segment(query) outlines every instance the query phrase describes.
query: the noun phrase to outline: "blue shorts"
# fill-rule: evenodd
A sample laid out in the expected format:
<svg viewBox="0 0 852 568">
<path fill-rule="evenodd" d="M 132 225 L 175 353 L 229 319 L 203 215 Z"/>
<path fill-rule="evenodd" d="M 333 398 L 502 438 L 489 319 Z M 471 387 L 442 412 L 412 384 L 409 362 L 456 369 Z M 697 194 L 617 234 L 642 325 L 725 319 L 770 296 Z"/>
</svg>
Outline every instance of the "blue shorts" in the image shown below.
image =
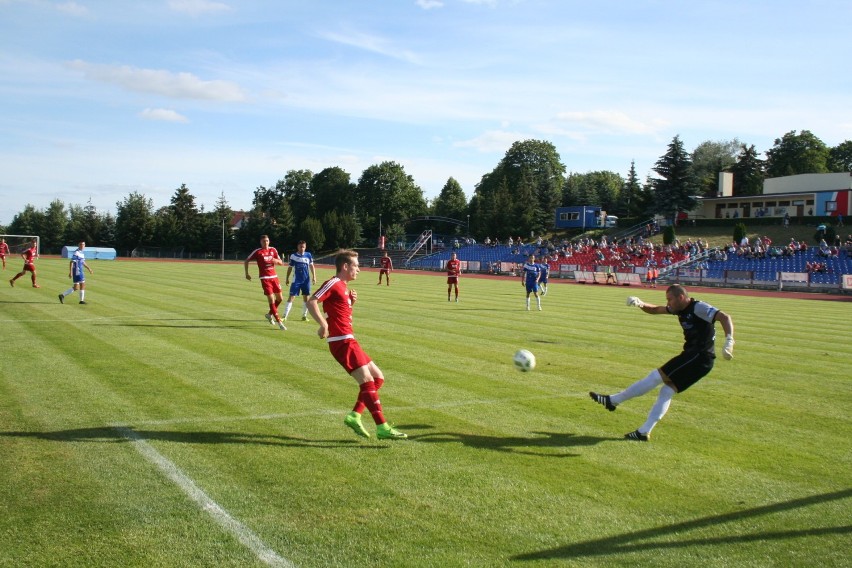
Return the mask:
<svg viewBox="0 0 852 568">
<path fill-rule="evenodd" d="M 289 294 L 292 296 L 304 295 L 306 296 L 311 294 L 311 285 L 309 280 L 302 282 L 293 282 L 290 286 Z"/>
<path fill-rule="evenodd" d="M 527 283 L 525 284 L 527 293 L 537 293 L 538 289 L 538 285 L 537 281 L 532 283 Z"/>
<path fill-rule="evenodd" d="M 83 274 L 75 274 L 72 276 L 72 280 L 73 284 L 81 284 L 85 283 L 85 278 Z"/>
</svg>

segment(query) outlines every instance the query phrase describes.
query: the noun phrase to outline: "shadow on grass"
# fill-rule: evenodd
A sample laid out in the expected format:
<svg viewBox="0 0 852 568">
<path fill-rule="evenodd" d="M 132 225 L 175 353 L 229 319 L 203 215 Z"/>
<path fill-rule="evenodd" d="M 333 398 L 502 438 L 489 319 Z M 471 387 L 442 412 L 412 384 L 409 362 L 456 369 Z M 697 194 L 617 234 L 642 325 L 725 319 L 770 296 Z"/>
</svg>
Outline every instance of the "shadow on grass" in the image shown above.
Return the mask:
<svg viewBox="0 0 852 568">
<path fill-rule="evenodd" d="M 812 496 L 725 514 L 707 517 L 670 525 L 571 544 L 560 547 L 514 556 L 513 560 L 526 561 L 564 559 L 613 555 L 647 551 L 743 543 L 819 536 L 852 534 L 852 525 L 847 525 L 832 527 L 818 527 L 748 534 L 733 534 L 729 536 L 685 538 L 683 532 L 730 523 L 736 523 L 750 518 L 779 513 L 852 497 L 852 488 L 840 491 Z M 676 541 L 668 542 L 650 541 L 654 538 L 676 537 Z"/>
<path fill-rule="evenodd" d="M 366 449 L 381 449 L 387 446 L 364 445 L 358 440 L 324 439 L 313 439 L 289 436 L 232 432 L 198 431 L 186 432 L 151 430 L 138 430 L 128 427 L 97 427 L 44 432 L 0 432 L 0 436 L 11 437 L 32 438 L 60 442 L 95 442 L 120 443 L 140 440 L 195 444 L 244 444 L 293 447 L 327 448 L 356 447 L 360 445 Z"/>
<path fill-rule="evenodd" d="M 234 328 L 245 329 L 254 327 L 265 328 L 271 331 L 279 331 L 277 327 L 271 326 L 267 322 L 259 323 L 254 320 L 236 320 L 232 318 L 155 318 L 145 321 L 115 321 L 99 323 L 95 323 L 94 326 L 111 327 L 133 327 L 176 328 L 194 329 L 201 328 L 212 328 L 219 329 Z M 214 323 L 216 322 L 228 322 L 226 323 Z"/>
<path fill-rule="evenodd" d="M 546 457 L 562 458 L 567 457 L 574 457 L 580 454 L 556 453 L 551 450 L 563 450 L 574 447 L 591 446 L 610 439 L 596 437 L 584 436 L 568 433 L 544 432 L 533 432 L 536 436 L 529 437 L 511 436 L 490 436 L 444 432 L 421 434 L 409 434 L 409 439 L 419 442 L 434 443 L 459 443 L 465 446 L 473 448 Z M 407 430 L 416 429 L 417 426 L 407 425 Z"/>
</svg>

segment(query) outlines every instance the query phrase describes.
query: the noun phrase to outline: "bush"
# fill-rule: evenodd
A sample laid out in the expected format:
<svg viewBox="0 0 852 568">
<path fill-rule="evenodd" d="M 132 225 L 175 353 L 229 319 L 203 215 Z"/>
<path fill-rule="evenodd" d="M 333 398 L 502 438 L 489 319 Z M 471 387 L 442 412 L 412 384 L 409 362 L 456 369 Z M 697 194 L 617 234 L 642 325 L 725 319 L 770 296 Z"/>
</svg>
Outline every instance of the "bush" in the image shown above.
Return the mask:
<svg viewBox="0 0 852 568">
<path fill-rule="evenodd" d="M 663 243 L 668 245 L 673 244 L 676 238 L 675 227 L 672 225 L 666 225 L 663 229 Z"/>
</svg>

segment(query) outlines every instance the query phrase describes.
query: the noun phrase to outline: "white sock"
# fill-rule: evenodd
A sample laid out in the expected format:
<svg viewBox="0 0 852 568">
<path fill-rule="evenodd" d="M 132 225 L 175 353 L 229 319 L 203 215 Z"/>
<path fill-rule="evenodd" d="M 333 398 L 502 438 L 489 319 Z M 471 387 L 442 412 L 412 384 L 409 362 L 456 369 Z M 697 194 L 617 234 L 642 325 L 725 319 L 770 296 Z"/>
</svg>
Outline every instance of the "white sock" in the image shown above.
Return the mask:
<svg viewBox="0 0 852 568">
<path fill-rule="evenodd" d="M 74 291 L 74 288 L 72 287 L 63 292 L 63 294 L 62 295 L 67 297 L 67 296 L 71 295 Z"/>
<path fill-rule="evenodd" d="M 610 396 L 610 401 L 614 404 L 619 404 L 627 400 L 643 395 L 659 385 L 663 382 L 659 372 L 656 368 L 644 378 L 632 384 L 628 388 L 621 392 Z"/>
<path fill-rule="evenodd" d="M 674 389 L 668 385 L 664 385 L 660 390 L 658 397 L 649 413 L 646 421 L 638 430 L 642 433 L 647 435 L 663 417 L 666 413 L 673 397 L 676 393 Z"/>
<path fill-rule="evenodd" d="M 286 319 L 290 312 L 292 307 L 292 302 L 287 302 L 287 303 L 285 307 L 284 318 Z"/>
<path fill-rule="evenodd" d="M 304 302 L 303 305 L 303 310 L 302 317 L 306 317 L 308 313 L 308 309 L 307 302 Z"/>
<path fill-rule="evenodd" d="M 80 301 L 84 301 L 85 295 L 85 290 L 81 289 L 80 292 Z"/>
<path fill-rule="evenodd" d="M 526 305 L 527 311 L 530 307 L 530 300 L 528 296 L 526 299 Z"/>
<path fill-rule="evenodd" d="M 541 308 L 541 300 L 540 296 L 537 296 L 536 298 L 537 306 L 540 310 Z"/>
</svg>

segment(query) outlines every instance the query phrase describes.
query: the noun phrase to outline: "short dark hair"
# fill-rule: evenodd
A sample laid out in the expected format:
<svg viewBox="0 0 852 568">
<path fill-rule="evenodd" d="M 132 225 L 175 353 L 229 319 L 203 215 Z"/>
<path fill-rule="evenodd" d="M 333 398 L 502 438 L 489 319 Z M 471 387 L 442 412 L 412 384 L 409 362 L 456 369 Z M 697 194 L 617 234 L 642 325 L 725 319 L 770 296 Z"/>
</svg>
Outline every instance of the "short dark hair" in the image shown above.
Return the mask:
<svg viewBox="0 0 852 568">
<path fill-rule="evenodd" d="M 335 267 L 338 272 L 342 269 L 344 264 L 351 263 L 353 260 L 358 258 L 358 252 L 353 250 L 347 249 L 342 249 L 338 251 L 335 260 Z"/>
<path fill-rule="evenodd" d="M 673 284 L 668 287 L 667 292 L 668 292 L 675 296 L 681 297 L 685 297 L 688 295 L 687 291 L 685 287 L 679 284 Z"/>
</svg>

